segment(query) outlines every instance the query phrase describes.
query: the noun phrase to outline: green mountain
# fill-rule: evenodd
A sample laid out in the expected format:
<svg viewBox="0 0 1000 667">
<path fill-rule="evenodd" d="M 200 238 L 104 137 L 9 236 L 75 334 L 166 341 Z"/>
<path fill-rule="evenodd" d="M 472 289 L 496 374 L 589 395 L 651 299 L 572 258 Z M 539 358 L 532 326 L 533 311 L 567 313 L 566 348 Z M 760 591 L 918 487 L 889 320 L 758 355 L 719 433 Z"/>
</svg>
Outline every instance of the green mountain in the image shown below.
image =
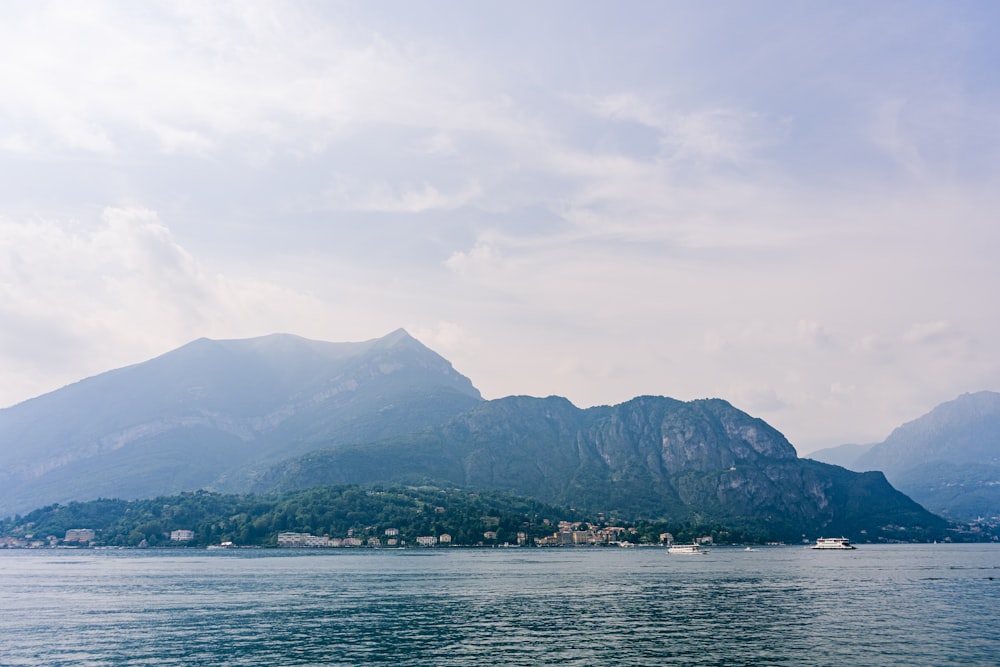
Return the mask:
<svg viewBox="0 0 1000 667">
<path fill-rule="evenodd" d="M 0 411 L 0 517 L 52 503 L 101 497 L 140 498 L 202 488 L 244 490 L 259 472 L 284 459 L 321 447 L 393 437 L 444 421 L 482 401 L 478 391 L 444 359 L 399 329 L 382 338 L 356 343 L 327 343 L 283 334 L 245 340 L 198 340 L 147 362 L 105 373 Z"/>
<path fill-rule="evenodd" d="M 292 491 L 335 484 L 423 485 L 516 495 L 613 519 L 680 522 L 694 526 L 723 525 L 753 535 L 785 539 L 841 534 L 858 539 L 919 539 L 943 528 L 944 522 L 890 487 L 881 473 L 860 474 L 796 456 L 795 450 L 777 430 L 717 399 L 684 402 L 662 397 L 640 397 L 619 405 L 579 409 L 563 398 L 510 397 L 488 402 L 450 363 L 401 330 L 361 343 L 326 343 L 282 334 L 246 340 L 199 340 L 150 361 L 96 376 L 0 412 L 0 517 L 47 505 L 99 498 L 141 499 L 200 489 L 229 493 Z"/>
<path fill-rule="evenodd" d="M 277 466 L 258 480 L 256 490 L 289 490 L 330 484 L 421 483 L 502 491 L 594 512 L 653 520 L 711 520 L 734 526 L 758 526 L 764 533 L 796 539 L 802 535 L 839 534 L 897 539 L 917 538 L 942 530 L 946 523 L 891 487 L 880 472 L 859 474 L 838 467 L 797 457 L 793 446 L 774 428 L 718 399 L 683 402 L 663 397 L 641 397 L 619 405 L 580 409 L 561 398 L 514 397 L 484 402 L 442 424 L 408 436 L 312 452 Z"/>
</svg>

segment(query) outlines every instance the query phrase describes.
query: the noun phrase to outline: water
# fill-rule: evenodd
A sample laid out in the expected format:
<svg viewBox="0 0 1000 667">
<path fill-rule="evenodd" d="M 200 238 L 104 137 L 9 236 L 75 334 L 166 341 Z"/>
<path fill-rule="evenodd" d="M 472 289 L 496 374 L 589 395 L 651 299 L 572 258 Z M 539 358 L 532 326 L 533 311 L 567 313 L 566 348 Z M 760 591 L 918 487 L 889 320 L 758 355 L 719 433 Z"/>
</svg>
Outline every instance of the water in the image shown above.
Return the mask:
<svg viewBox="0 0 1000 667">
<path fill-rule="evenodd" d="M 312 665 L 317 664 L 552 665 L 1000 665 L 1000 545 L 864 546 L 853 552 L 817 552 L 802 548 L 714 549 L 706 556 L 671 556 L 661 549 L 541 549 L 354 551 L 103 551 L 81 550 L 0 551 L 0 665 Z"/>
</svg>

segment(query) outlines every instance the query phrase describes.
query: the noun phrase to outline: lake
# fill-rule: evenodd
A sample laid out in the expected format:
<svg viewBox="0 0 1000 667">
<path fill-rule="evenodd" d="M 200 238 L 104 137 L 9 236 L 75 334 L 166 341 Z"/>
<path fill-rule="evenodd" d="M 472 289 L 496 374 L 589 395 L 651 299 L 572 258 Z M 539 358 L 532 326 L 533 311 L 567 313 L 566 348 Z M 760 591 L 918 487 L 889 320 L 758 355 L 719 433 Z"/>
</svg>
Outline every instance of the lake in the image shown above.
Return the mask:
<svg viewBox="0 0 1000 667">
<path fill-rule="evenodd" d="M 819 552 L 800 547 L 713 548 L 707 555 L 669 555 L 661 548 L 322 550 L 0 550 L 0 665 L 358 665 L 362 664 L 497 665 L 1000 665 L 1000 545 L 938 545 L 862 545 L 854 552 Z"/>
</svg>

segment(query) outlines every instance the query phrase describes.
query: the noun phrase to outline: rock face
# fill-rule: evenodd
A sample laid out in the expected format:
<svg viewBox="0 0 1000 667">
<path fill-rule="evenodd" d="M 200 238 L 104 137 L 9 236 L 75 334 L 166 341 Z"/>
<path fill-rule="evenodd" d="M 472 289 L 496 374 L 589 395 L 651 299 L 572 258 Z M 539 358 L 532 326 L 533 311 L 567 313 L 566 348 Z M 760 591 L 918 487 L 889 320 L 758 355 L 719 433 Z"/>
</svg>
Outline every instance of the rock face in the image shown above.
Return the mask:
<svg viewBox="0 0 1000 667">
<path fill-rule="evenodd" d="M 150 361 L 102 374 L 0 411 L 0 517 L 54 502 L 100 497 L 139 498 L 206 487 L 222 490 L 244 490 L 259 470 L 317 447 L 392 437 L 444 421 L 482 401 L 478 391 L 444 359 L 399 329 L 383 338 L 357 343 L 326 343 L 282 334 L 246 340 L 199 340 Z"/>
<path fill-rule="evenodd" d="M 688 402 L 659 397 L 640 397 L 619 405 L 579 410 L 563 398 L 512 397 L 483 403 L 444 424 L 410 436 L 316 452 L 278 466 L 258 480 L 258 490 L 286 490 L 333 483 L 429 483 L 498 490 L 595 511 L 656 519 L 709 520 L 762 527 L 771 534 L 797 538 L 805 533 L 885 534 L 887 526 L 940 530 L 944 522 L 892 488 L 881 473 L 856 474 L 835 466 L 797 458 L 794 449 L 777 430 L 717 399 Z"/>
</svg>

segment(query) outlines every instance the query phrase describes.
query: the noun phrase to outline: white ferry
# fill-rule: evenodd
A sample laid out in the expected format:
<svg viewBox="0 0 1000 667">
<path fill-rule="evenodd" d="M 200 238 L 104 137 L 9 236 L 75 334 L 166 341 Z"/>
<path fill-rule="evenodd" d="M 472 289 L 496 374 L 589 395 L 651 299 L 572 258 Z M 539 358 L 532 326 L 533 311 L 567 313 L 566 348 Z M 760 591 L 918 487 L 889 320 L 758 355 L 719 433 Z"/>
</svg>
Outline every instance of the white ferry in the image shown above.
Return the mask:
<svg viewBox="0 0 1000 667">
<path fill-rule="evenodd" d="M 686 544 L 684 545 L 672 545 L 666 550 L 671 554 L 681 554 L 694 555 L 707 553 L 707 550 L 696 544 Z"/>
<path fill-rule="evenodd" d="M 844 537 L 839 538 L 819 538 L 811 548 L 813 549 L 826 550 L 849 550 L 857 548 L 851 544 L 848 539 Z"/>
</svg>

